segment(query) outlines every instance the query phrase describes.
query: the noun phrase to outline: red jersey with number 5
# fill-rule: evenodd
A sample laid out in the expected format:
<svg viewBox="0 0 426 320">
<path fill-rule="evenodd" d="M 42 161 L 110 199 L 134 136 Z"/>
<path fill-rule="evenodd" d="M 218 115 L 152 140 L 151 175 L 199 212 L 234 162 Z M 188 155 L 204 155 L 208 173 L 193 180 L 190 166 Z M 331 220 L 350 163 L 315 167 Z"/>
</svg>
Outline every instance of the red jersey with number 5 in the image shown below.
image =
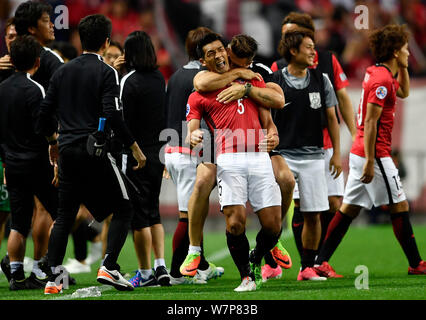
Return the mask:
<svg viewBox="0 0 426 320">
<path fill-rule="evenodd" d="M 259 114 L 257 104 L 252 100 L 248 98 L 242 98 L 226 104 L 217 101 L 217 95 L 226 88 L 224 88 L 216 91 L 204 93 L 194 92 L 189 96 L 187 107 L 187 121 L 194 119 L 204 119 L 214 137 L 217 148 L 217 155 L 224 153 L 243 152 L 259 152 L 259 143 L 264 136 L 259 119 Z M 266 87 L 264 81 L 251 80 L 252 85 L 258 87 Z"/>
<path fill-rule="evenodd" d="M 362 85 L 361 100 L 359 106 L 357 117 L 357 133 L 356 138 L 352 146 L 351 153 L 365 157 L 364 142 L 364 125 L 367 109 L 367 104 L 372 103 L 381 107 L 382 112 L 377 124 L 377 135 L 375 145 L 375 158 L 387 157 L 391 155 L 391 139 L 395 113 L 396 95 L 399 85 L 398 81 L 393 76 L 389 69 L 384 66 L 379 65 L 375 65 L 367 68 L 367 70 Z"/>
</svg>

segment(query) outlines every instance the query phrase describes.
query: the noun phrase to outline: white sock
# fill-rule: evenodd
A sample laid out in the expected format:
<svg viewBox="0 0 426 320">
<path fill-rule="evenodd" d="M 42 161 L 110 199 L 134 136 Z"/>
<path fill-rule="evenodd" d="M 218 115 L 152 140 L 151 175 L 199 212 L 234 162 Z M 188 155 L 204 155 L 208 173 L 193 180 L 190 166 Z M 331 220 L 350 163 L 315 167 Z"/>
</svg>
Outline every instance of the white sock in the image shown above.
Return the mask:
<svg viewBox="0 0 426 320">
<path fill-rule="evenodd" d="M 156 271 L 157 267 L 162 266 L 166 267 L 165 263 L 165 259 L 163 258 L 158 258 L 160 259 L 155 259 L 154 264 L 154 268 Z"/>
<path fill-rule="evenodd" d="M 139 269 L 140 272 L 142 276 L 142 278 L 147 279 L 152 275 L 152 269 Z"/>
<path fill-rule="evenodd" d="M 32 272 L 39 278 L 45 278 L 47 275 L 39 268 L 38 264 L 39 260 L 34 260 L 33 265 Z"/>
<path fill-rule="evenodd" d="M 22 265 L 23 268 L 23 262 L 19 261 L 13 261 L 15 262 L 10 262 L 11 273 L 13 273 L 18 270 Z"/>
<path fill-rule="evenodd" d="M 199 246 L 195 246 L 189 245 L 188 254 L 199 253 L 201 253 L 201 247 Z"/>
</svg>

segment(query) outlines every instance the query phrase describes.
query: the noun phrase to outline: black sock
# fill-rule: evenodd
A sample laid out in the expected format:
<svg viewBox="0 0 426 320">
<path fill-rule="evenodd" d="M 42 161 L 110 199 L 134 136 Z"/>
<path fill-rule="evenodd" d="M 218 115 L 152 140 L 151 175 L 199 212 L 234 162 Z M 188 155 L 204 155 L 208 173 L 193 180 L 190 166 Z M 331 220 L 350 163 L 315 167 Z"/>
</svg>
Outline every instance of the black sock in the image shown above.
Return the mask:
<svg viewBox="0 0 426 320">
<path fill-rule="evenodd" d="M 180 218 L 173 237 L 173 252 L 171 264 L 170 275 L 175 278 L 178 278 L 182 276 L 179 269 L 185 258 L 188 252 L 189 243 L 188 226 L 188 218 Z"/>
<path fill-rule="evenodd" d="M 314 266 L 315 258 L 317 251 L 318 250 L 309 249 L 305 249 L 304 247 L 301 259 L 301 263 L 302 269 L 303 270 L 308 267 L 312 267 Z"/>
<path fill-rule="evenodd" d="M 294 211 L 292 221 L 292 229 L 297 249 L 299 253 L 299 254 L 301 258 L 303 254 L 302 233 L 304 223 L 304 219 L 303 215 L 300 211 L 300 207 L 294 207 Z"/>
<path fill-rule="evenodd" d="M 253 260 L 252 262 L 258 264 L 260 264 L 263 257 L 268 253 L 270 253 L 270 251 L 276 244 L 279 238 L 279 234 L 277 235 L 270 232 L 262 228 L 258 233 L 256 237 L 256 246 L 252 256 Z"/>
<path fill-rule="evenodd" d="M 332 255 L 335 251 L 342 240 L 348 229 L 353 219 L 339 211 L 337 211 L 334 217 L 330 222 L 324 241 L 320 249 L 315 263 L 320 264 L 325 261 L 329 261 Z"/>
<path fill-rule="evenodd" d="M 329 225 L 331 221 L 335 215 L 335 212 L 326 211 L 322 211 L 320 215 L 321 225 L 321 237 L 319 245 L 319 249 L 320 248 L 325 238 L 328 228 Z"/>
<path fill-rule="evenodd" d="M 207 260 L 205 258 L 204 252 L 203 237 L 200 244 L 201 248 L 200 262 L 198 268 L 198 269 L 203 271 L 208 269 L 209 268 L 209 264 Z"/>
<path fill-rule="evenodd" d="M 395 235 L 401 246 L 409 262 L 409 265 L 413 268 L 417 267 L 421 260 L 410 221 L 408 212 L 400 212 L 402 213 L 391 214 L 391 219 L 393 228 Z"/>
<path fill-rule="evenodd" d="M 241 279 L 247 276 L 249 276 L 250 272 L 249 259 L 249 253 L 250 247 L 249 242 L 244 231 L 241 235 L 233 235 L 226 231 L 227 244 L 232 258 L 240 273 Z"/>
<path fill-rule="evenodd" d="M 25 279 L 25 275 L 24 271 L 23 264 L 19 266 L 15 271 L 11 273 L 11 278 L 16 280 L 21 281 Z"/>
</svg>

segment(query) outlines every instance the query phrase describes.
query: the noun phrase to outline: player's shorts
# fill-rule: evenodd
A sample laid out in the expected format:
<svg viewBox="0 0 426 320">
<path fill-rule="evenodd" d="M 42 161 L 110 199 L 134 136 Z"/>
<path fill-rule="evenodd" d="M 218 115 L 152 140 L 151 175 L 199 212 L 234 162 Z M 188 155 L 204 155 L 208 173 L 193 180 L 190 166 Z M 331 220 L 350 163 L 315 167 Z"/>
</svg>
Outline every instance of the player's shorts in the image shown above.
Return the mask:
<svg viewBox="0 0 426 320">
<path fill-rule="evenodd" d="M 249 200 L 254 212 L 257 212 L 262 209 L 268 207 L 281 205 L 281 195 L 280 190 L 273 173 L 272 164 L 268 153 L 260 152 L 257 153 L 251 152 L 249 153 L 228 153 L 219 155 L 217 159 L 217 177 L 219 200 L 222 210 L 225 206 L 236 205 L 241 205 L 245 206 Z"/>
<path fill-rule="evenodd" d="M 146 164 L 143 168 L 135 171 L 131 168 L 136 165 L 135 159 L 131 156 L 126 157 L 126 155 L 123 155 L 123 166 L 125 161 L 127 163 L 126 168 L 127 166 L 126 174 L 139 191 L 139 193 L 132 191 L 130 196 L 134 210 L 134 214 L 131 225 L 132 230 L 135 230 L 152 226 L 156 224 L 160 224 L 161 220 L 159 212 L 159 199 L 161 188 L 164 167 L 159 158 L 160 148 L 156 147 L 151 148 L 148 147 L 142 148 L 147 159 Z"/>
<path fill-rule="evenodd" d="M 188 154 L 176 152 L 172 153 L 165 153 L 165 165 L 176 187 L 177 191 L 177 195 L 179 210 L 181 212 L 188 212 L 188 203 L 194 187 L 196 176 L 197 158 Z"/>
<path fill-rule="evenodd" d="M 305 212 L 319 212 L 329 210 L 327 184 L 326 177 L 324 173 L 325 159 L 306 159 L 296 160 L 284 157 L 295 178 L 296 182 L 293 195 L 293 199 L 300 199 L 300 211 Z"/>
<path fill-rule="evenodd" d="M 4 179 L 4 171 L 3 164 L 0 160 L 0 212 L 10 212 L 10 207 L 9 194 L 6 185 L 3 184 Z"/>
<path fill-rule="evenodd" d="M 374 165 L 374 178 L 369 184 L 365 184 L 360 181 L 366 159 L 357 155 L 351 153 L 350 156 L 349 166 L 350 168 L 344 196 L 343 203 L 360 206 L 369 209 L 371 209 L 373 205 L 377 207 L 383 205 L 395 204 L 406 200 L 406 196 L 403 190 L 398 171 L 391 157 L 387 157 L 376 159 Z"/>
</svg>

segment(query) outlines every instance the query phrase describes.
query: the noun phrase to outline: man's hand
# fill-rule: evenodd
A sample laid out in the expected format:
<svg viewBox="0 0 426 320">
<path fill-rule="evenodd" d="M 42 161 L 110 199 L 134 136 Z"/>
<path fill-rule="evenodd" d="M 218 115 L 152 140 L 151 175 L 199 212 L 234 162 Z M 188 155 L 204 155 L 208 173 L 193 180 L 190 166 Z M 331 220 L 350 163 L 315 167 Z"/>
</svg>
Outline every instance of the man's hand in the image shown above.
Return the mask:
<svg viewBox="0 0 426 320">
<path fill-rule="evenodd" d="M 243 84 L 239 83 L 233 82 L 228 88 L 222 91 L 217 95 L 217 99 L 216 100 L 222 103 L 226 104 L 239 99 L 243 97 L 245 93 L 245 87 Z"/>
<path fill-rule="evenodd" d="M 339 154 L 333 153 L 333 155 L 330 160 L 329 165 L 329 171 L 330 171 L 332 176 L 336 179 L 338 178 L 342 171 L 342 166 L 340 156 Z"/>
<path fill-rule="evenodd" d="M 14 68 L 13 67 L 13 63 L 12 65 L 11 60 L 9 55 L 6 55 L 0 58 L 0 70 L 5 70 Z"/>
<path fill-rule="evenodd" d="M 197 145 L 203 141 L 203 131 L 200 129 L 196 129 L 191 133 L 190 140 L 190 144 L 192 148 L 193 148 Z"/>
<path fill-rule="evenodd" d="M 142 168 L 146 165 L 146 158 L 142 151 L 139 147 L 136 141 L 130 146 L 131 151 L 134 158 L 137 162 L 137 165 L 133 167 L 133 170 L 138 170 Z"/>
<path fill-rule="evenodd" d="M 276 148 L 278 146 L 279 142 L 279 137 L 277 133 L 271 133 L 267 135 L 266 135 L 263 140 L 259 143 L 259 150 L 262 152 L 269 152 Z"/>
<path fill-rule="evenodd" d="M 49 145 L 49 156 L 50 164 L 55 167 L 59 166 L 58 165 L 59 152 L 58 143 L 54 144 L 56 145 Z"/>
<path fill-rule="evenodd" d="M 117 71 L 121 71 L 121 70 L 123 67 L 126 61 L 125 60 L 124 55 L 119 56 L 117 59 L 116 58 L 113 64 L 113 66 Z"/>
<path fill-rule="evenodd" d="M 56 164 L 54 167 L 54 177 L 52 181 L 52 185 L 54 185 L 56 187 L 60 186 L 59 185 L 59 180 L 58 167 Z"/>
<path fill-rule="evenodd" d="M 170 179 L 170 175 L 167 169 L 165 168 L 167 167 L 164 167 L 163 174 L 163 178 L 168 179 Z"/>
<path fill-rule="evenodd" d="M 249 69 L 243 68 L 238 68 L 238 78 L 240 78 L 246 80 L 250 80 L 255 79 L 259 81 L 263 81 L 263 80 L 262 76 L 258 73 L 256 73 Z"/>
<path fill-rule="evenodd" d="M 360 181 L 365 184 L 368 184 L 373 180 L 374 176 L 374 161 L 369 161 L 367 160 L 364 165 L 363 167 L 363 171 Z"/>
</svg>

